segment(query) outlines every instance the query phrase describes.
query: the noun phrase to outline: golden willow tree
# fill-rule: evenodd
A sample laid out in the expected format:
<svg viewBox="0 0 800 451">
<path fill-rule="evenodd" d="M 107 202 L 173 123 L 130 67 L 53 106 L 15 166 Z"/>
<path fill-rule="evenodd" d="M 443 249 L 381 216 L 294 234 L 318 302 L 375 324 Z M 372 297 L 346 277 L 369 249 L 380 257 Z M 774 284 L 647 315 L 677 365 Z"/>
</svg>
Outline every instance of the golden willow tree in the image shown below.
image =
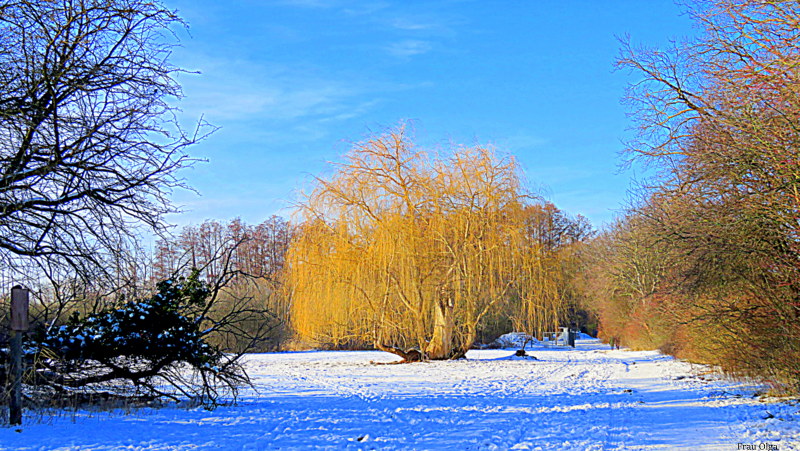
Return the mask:
<svg viewBox="0 0 800 451">
<path fill-rule="evenodd" d="M 453 359 L 462 357 L 473 343 L 479 321 L 510 298 L 533 299 L 527 294 L 541 292 L 539 244 L 530 238 L 525 224 L 532 198 L 522 189 L 517 165 L 512 158 L 497 156 L 492 149 L 481 147 L 458 147 L 446 157 L 436 157 L 415 149 L 403 127 L 355 145 L 329 179 L 318 178 L 316 187 L 301 206 L 303 221 L 287 253 L 288 285 L 291 289 L 293 326 L 303 339 L 338 346 L 371 342 L 376 348 L 400 355 L 407 361 L 426 359 Z M 558 303 L 546 296 L 546 302 L 530 307 L 544 327 L 554 327 L 558 321 Z"/>
</svg>

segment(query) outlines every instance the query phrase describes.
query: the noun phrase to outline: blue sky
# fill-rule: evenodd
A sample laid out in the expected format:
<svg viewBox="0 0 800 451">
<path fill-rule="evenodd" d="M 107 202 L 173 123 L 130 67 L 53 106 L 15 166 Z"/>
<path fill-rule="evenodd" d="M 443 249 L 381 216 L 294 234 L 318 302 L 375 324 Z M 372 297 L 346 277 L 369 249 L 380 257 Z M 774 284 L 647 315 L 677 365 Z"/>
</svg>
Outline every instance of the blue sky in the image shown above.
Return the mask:
<svg viewBox="0 0 800 451">
<path fill-rule="evenodd" d="M 311 175 L 330 173 L 328 161 L 338 161 L 352 143 L 403 120 L 413 120 L 418 145 L 435 149 L 447 148 L 448 143 L 490 144 L 517 157 L 531 186 L 568 213 L 586 215 L 597 228 L 610 221 L 624 204 L 634 171 L 619 171 L 620 155 L 629 124 L 620 101 L 627 83 L 637 80 L 634 74 L 612 70 L 620 36 L 628 34 L 637 43 L 659 46 L 694 33 L 690 19 L 670 0 L 466 0 L 412 1 L 292 0 L 261 1 L 167 0 L 190 24 L 189 34 L 182 34 L 182 47 L 175 52 L 173 63 L 202 74 L 180 76 L 186 97 L 180 103 L 187 124 L 201 116 L 221 129 L 191 152 L 210 161 L 181 173 L 201 195 L 177 191 L 172 198 L 187 211 L 167 219 L 179 225 L 237 217 L 254 224 L 274 214 L 288 216 L 301 188 L 308 185 Z"/>
</svg>

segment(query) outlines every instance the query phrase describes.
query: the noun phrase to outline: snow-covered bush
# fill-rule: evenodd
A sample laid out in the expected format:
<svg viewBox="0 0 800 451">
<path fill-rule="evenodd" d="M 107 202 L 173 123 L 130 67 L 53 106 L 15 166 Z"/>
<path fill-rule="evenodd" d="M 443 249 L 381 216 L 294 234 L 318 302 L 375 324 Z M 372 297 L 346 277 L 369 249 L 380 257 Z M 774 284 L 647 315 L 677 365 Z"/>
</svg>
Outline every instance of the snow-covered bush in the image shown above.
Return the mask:
<svg viewBox="0 0 800 451">
<path fill-rule="evenodd" d="M 512 332 L 500 336 L 489 345 L 490 348 L 497 348 L 501 349 L 512 348 L 524 349 L 527 345 L 539 343 L 536 339 L 530 335 L 522 332 Z"/>
<path fill-rule="evenodd" d="M 197 366 L 218 360 L 219 354 L 203 341 L 198 324 L 184 314 L 185 306 L 202 304 L 208 290 L 194 280 L 188 283 L 172 280 L 159 282 L 157 294 L 150 299 L 139 301 L 130 301 L 119 308 L 106 310 L 81 318 L 75 311 L 67 323 L 45 334 L 41 343 L 55 353 L 59 358 L 67 360 L 82 360 L 89 359 L 101 361 L 123 355 L 130 358 L 143 358 L 156 361 L 165 359 L 180 360 Z"/>
<path fill-rule="evenodd" d="M 36 383 L 62 391 L 82 389 L 122 392 L 150 398 L 167 397 L 175 399 L 187 397 L 211 407 L 215 404 L 223 388 L 235 391 L 236 386 L 247 380 L 236 358 L 227 356 L 219 348 L 208 343 L 207 338 L 215 329 L 215 321 L 207 316 L 211 291 L 195 271 L 187 278 L 179 277 L 160 282 L 154 295 L 147 299 L 126 302 L 119 307 L 106 309 L 81 317 L 75 312 L 64 325 L 38 330 L 32 340 L 40 349 L 43 358 L 35 379 Z"/>
</svg>

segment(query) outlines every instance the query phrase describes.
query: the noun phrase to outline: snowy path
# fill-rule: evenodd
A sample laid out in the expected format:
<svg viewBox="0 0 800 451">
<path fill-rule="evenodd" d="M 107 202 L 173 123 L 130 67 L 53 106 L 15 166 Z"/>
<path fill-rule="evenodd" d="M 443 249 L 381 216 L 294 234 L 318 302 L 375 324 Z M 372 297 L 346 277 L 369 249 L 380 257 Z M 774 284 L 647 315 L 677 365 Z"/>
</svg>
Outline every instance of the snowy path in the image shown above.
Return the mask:
<svg viewBox="0 0 800 451">
<path fill-rule="evenodd" d="M 245 392 L 238 406 L 220 408 L 214 411 L 173 409 L 143 410 L 129 416 L 118 413 L 81 412 L 32 424 L 29 417 L 22 432 L 0 428 L 0 449 L 303 449 L 311 447 L 337 449 L 748 449 L 737 444 L 755 445 L 755 449 L 800 449 L 800 404 L 765 402 L 754 396 L 754 388 L 700 374 L 704 369 L 652 352 L 611 351 L 591 340 L 580 342 L 577 350 L 537 348 L 531 352 L 540 360 L 510 358 L 511 350 L 470 351 L 469 360 L 398 365 L 375 365 L 370 362 L 391 362 L 394 356 L 378 352 L 311 352 L 253 355 L 248 364 L 256 389 Z"/>
</svg>

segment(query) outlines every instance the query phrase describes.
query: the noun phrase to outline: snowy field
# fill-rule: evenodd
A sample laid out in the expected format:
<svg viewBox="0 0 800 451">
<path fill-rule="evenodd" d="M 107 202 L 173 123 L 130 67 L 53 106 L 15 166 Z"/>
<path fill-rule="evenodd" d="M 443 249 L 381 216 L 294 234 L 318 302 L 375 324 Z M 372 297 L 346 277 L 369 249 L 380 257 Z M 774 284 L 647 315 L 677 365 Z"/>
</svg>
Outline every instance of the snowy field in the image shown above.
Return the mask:
<svg viewBox="0 0 800 451">
<path fill-rule="evenodd" d="M 514 350 L 469 351 L 468 360 L 380 366 L 370 362 L 392 362 L 395 356 L 379 352 L 308 352 L 252 355 L 247 364 L 256 389 L 244 391 L 239 404 L 208 411 L 201 409 L 143 409 L 132 413 L 77 411 L 49 418 L 26 416 L 22 430 L 0 428 L 0 448 L 20 450 L 128 450 L 219 449 L 251 450 L 324 448 L 331 449 L 664 449 L 779 450 L 800 449 L 800 404 L 765 400 L 756 395 L 758 387 L 743 386 L 705 373 L 705 368 L 684 363 L 654 352 L 613 351 L 593 340 L 580 340 L 576 350 L 535 346 L 531 352 L 538 360 L 511 357 Z"/>
</svg>

